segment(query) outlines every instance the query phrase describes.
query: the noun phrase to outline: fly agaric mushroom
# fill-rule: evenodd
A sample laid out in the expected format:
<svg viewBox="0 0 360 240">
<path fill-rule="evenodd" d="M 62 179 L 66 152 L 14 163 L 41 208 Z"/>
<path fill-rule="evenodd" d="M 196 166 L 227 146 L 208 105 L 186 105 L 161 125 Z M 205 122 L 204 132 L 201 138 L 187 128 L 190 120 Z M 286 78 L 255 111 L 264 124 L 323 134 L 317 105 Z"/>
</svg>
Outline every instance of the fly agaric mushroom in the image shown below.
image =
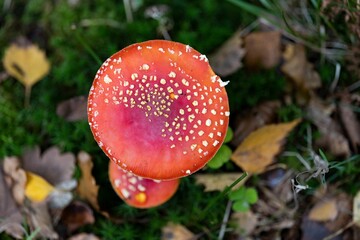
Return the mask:
<svg viewBox="0 0 360 240">
<path fill-rule="evenodd" d="M 88 102 L 88 120 L 95 139 L 107 156 L 125 170 L 139 176 L 154 179 L 173 179 L 188 175 L 200 169 L 213 157 L 220 147 L 226 135 L 230 113 L 226 91 L 224 87 L 227 83 L 222 81 L 212 70 L 206 57 L 187 45 L 164 40 L 152 40 L 131 45 L 114 54 L 103 63 L 96 75 L 90 91 Z"/>
<path fill-rule="evenodd" d="M 149 208 L 158 206 L 164 203 L 172 197 L 175 193 L 179 185 L 180 180 L 178 179 L 171 180 L 165 181 L 161 181 L 149 179 L 145 179 L 137 176 L 131 173 L 127 172 L 118 166 L 115 162 L 110 160 L 109 167 L 109 178 L 113 188 L 120 198 L 124 200 L 128 205 L 138 208 Z"/>
</svg>

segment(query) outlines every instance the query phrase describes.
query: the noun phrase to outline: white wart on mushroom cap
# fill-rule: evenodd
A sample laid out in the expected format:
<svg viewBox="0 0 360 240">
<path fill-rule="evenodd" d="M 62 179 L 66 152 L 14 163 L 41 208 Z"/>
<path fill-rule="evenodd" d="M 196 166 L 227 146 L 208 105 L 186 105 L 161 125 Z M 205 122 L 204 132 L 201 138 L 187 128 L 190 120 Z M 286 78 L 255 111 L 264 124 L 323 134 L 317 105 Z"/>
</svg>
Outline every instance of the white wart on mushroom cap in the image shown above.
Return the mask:
<svg viewBox="0 0 360 240">
<path fill-rule="evenodd" d="M 137 176 L 122 169 L 117 164 L 110 160 L 109 169 L 109 178 L 113 188 L 120 198 L 124 200 L 128 205 L 139 208 L 147 208 L 159 206 L 169 200 L 175 193 L 178 188 L 180 181 L 179 179 L 170 180 L 166 181 L 161 181 L 149 179 L 142 178 Z"/>
<path fill-rule="evenodd" d="M 108 157 L 114 161 L 122 168 L 139 176 L 155 179 L 172 179 L 188 175 L 202 168 L 215 154 L 220 147 L 224 139 L 228 125 L 229 117 L 229 106 L 224 82 L 213 72 L 206 57 L 190 47 L 179 43 L 162 40 L 154 40 L 131 45 L 118 52 L 105 61 L 97 73 L 90 91 L 88 102 L 88 115 L 89 123 L 95 139 Z"/>
</svg>

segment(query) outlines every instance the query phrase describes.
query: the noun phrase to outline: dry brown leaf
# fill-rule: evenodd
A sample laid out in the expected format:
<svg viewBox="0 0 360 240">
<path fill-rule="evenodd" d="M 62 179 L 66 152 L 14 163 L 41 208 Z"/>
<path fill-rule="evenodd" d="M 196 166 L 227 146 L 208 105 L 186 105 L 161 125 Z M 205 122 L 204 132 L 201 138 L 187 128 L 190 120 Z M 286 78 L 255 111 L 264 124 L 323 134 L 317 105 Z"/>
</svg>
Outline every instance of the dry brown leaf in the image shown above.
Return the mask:
<svg viewBox="0 0 360 240">
<path fill-rule="evenodd" d="M 94 209 L 102 214 L 107 217 L 109 217 L 108 213 L 100 210 L 100 207 L 98 201 L 98 195 L 99 187 L 96 183 L 95 179 L 92 175 L 92 173 L 93 163 L 90 155 L 84 151 L 80 151 L 77 157 L 78 161 L 78 164 L 82 174 L 78 184 L 77 192 L 80 197 L 81 198 L 87 200 Z"/>
<path fill-rule="evenodd" d="M 256 227 L 258 223 L 258 218 L 252 211 L 249 211 L 245 212 L 236 212 L 231 215 L 231 221 L 235 226 L 235 231 L 242 236 L 247 236 L 251 234 L 254 230 Z"/>
<path fill-rule="evenodd" d="M 320 147 L 327 150 L 332 154 L 338 156 L 350 156 L 350 149 L 349 144 L 347 140 L 342 133 L 341 129 L 337 123 L 330 117 L 331 110 L 329 111 L 327 107 L 323 103 L 320 99 L 313 98 L 306 109 L 306 113 L 307 117 L 318 129 L 322 136 L 321 138 L 317 140 L 316 144 Z M 331 129 L 331 131 L 328 130 Z"/>
<path fill-rule="evenodd" d="M 32 232 L 37 230 L 39 231 L 37 235 L 39 235 L 43 238 L 48 239 L 58 239 L 58 235 L 55 231 L 53 227 L 52 218 L 49 213 L 47 204 L 46 202 L 34 203 L 30 203 L 29 201 L 29 205 L 27 207 L 27 216 L 30 222 L 30 225 Z"/>
<path fill-rule="evenodd" d="M 232 37 L 227 40 L 213 55 L 209 57 L 209 61 L 215 73 L 222 77 L 225 77 L 235 72 L 242 67 L 242 59 L 245 54 L 245 51 L 242 46 L 242 39 L 240 34 L 240 30 L 236 31 Z"/>
<path fill-rule="evenodd" d="M 161 240 L 191 240 L 195 235 L 185 227 L 179 224 L 169 223 L 167 225 L 162 228 L 162 235 Z"/>
<path fill-rule="evenodd" d="M 79 228 L 85 225 L 89 224 L 93 224 L 95 221 L 95 217 L 94 217 L 92 209 L 86 204 L 82 202 L 78 201 L 74 201 L 63 210 L 61 214 L 61 224 L 64 225 L 69 233 L 73 232 Z"/>
<path fill-rule="evenodd" d="M 12 198 L 12 193 L 10 189 L 5 182 L 3 168 L 2 163 L 0 166 L 0 224 L 0 233 L 5 232 L 11 236 L 17 239 L 23 239 L 24 231 L 25 230 L 22 226 L 23 221 L 23 217 L 13 197 Z"/>
<path fill-rule="evenodd" d="M 354 198 L 353 203 L 353 220 L 355 224 L 359 227 L 360 227 L 360 192 L 359 190 Z"/>
<path fill-rule="evenodd" d="M 309 213 L 309 219 L 315 221 L 330 221 L 334 220 L 337 216 L 338 215 L 338 211 L 336 201 L 336 199 L 332 198 L 331 199 L 327 199 L 322 201 L 320 201 L 313 206 Z"/>
<path fill-rule="evenodd" d="M 12 195 L 17 204 L 22 205 L 23 202 L 25 198 L 25 187 L 27 179 L 26 176 L 26 172 L 21 168 L 20 164 L 20 160 L 16 157 L 5 157 L 3 163 L 3 168 L 5 176 L 4 177 L 6 182 L 8 186 L 12 191 Z"/>
<path fill-rule="evenodd" d="M 343 93 L 341 96 L 340 101 L 338 107 L 338 109 L 340 117 L 343 127 L 345 130 L 354 151 L 358 153 L 358 147 L 360 147 L 360 125 L 358 120 L 351 106 L 351 97 L 349 93 Z"/>
<path fill-rule="evenodd" d="M 266 101 L 252 108 L 246 115 L 239 117 L 239 121 L 237 121 L 236 126 L 234 133 L 233 139 L 230 143 L 234 146 L 238 146 L 250 133 L 263 126 L 270 123 L 275 119 L 277 111 L 280 108 L 281 104 L 279 101 Z"/>
<path fill-rule="evenodd" d="M 291 81 L 294 87 L 293 87 L 298 103 L 303 104 L 307 103 L 310 98 L 313 94 L 312 90 L 321 87 L 321 80 L 319 74 L 313 69 L 313 65 L 307 61 L 305 49 L 304 45 L 298 44 L 288 44 L 283 56 L 284 58 L 284 63 L 281 68 L 283 72 Z"/>
<path fill-rule="evenodd" d="M 241 173 L 219 173 L 215 174 L 196 174 L 195 177 L 196 184 L 201 184 L 205 186 L 205 192 L 216 191 L 222 191 L 228 186 L 229 186 L 235 181 L 243 174 Z M 249 176 L 248 176 L 236 185 L 234 189 L 235 189 L 243 185 L 246 181 Z"/>
<path fill-rule="evenodd" d="M 78 96 L 62 102 L 57 106 L 56 112 L 58 116 L 62 117 L 66 120 L 71 122 L 74 121 L 83 120 L 87 119 L 87 98 L 84 96 Z"/>
<path fill-rule="evenodd" d="M 260 173 L 264 171 L 266 167 L 272 163 L 275 155 L 279 153 L 285 141 L 286 137 L 291 130 L 302 120 L 298 119 L 288 123 L 274 124 L 265 126 L 251 133 L 234 152 L 231 158 L 233 161 L 245 171 L 251 173 Z"/>
<path fill-rule="evenodd" d="M 244 62 L 247 67 L 254 69 L 269 69 L 274 67 L 279 64 L 281 56 L 281 33 L 278 31 L 271 31 L 269 32 L 255 32 L 251 33 L 244 38 L 245 45 L 244 43 L 246 53 L 244 58 Z"/>
<path fill-rule="evenodd" d="M 67 239 L 70 240 L 100 240 L 100 238 L 93 234 L 84 233 L 81 233 L 77 234 Z"/>
<path fill-rule="evenodd" d="M 22 157 L 22 165 L 25 170 L 36 174 L 42 177 L 46 180 L 51 184 L 55 186 L 64 182 L 71 180 L 74 172 L 75 166 L 75 156 L 71 153 L 61 153 L 59 148 L 55 146 L 51 147 L 44 151 L 42 155 L 40 155 L 40 149 L 37 145 L 34 149 L 26 149 Z"/>
</svg>

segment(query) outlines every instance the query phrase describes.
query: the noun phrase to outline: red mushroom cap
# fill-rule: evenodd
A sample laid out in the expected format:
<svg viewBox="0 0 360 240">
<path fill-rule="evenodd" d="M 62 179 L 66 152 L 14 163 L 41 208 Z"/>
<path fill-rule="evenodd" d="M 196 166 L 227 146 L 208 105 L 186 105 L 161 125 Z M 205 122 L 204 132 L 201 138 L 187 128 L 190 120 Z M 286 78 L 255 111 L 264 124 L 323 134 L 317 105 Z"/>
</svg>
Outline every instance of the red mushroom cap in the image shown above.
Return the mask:
<svg viewBox="0 0 360 240">
<path fill-rule="evenodd" d="M 180 43 L 162 40 L 154 40 L 131 45 L 116 53 L 105 61 L 96 74 L 90 93 L 88 101 L 88 115 L 89 123 L 95 139 L 106 155 L 125 170 L 146 178 L 157 179 L 173 179 L 188 175 L 200 169 L 213 157 L 220 147 L 226 134 L 230 114 L 227 95 L 224 87 L 226 84 L 212 70 L 206 57 L 190 47 Z"/>
<path fill-rule="evenodd" d="M 163 181 L 142 178 L 137 176 L 122 169 L 117 164 L 110 160 L 109 167 L 109 178 L 113 188 L 120 198 L 124 200 L 128 205 L 138 208 L 149 208 L 158 206 L 164 203 L 172 197 L 175 193 L 179 185 L 180 180 L 178 179 Z"/>
</svg>

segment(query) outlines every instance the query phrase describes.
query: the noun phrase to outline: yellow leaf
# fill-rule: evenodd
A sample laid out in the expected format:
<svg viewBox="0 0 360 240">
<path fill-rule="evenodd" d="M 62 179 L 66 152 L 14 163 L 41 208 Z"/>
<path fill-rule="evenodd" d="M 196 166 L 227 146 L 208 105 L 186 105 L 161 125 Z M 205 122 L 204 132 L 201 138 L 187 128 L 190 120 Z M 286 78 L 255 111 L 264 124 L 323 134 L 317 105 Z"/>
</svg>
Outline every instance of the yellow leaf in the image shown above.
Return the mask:
<svg viewBox="0 0 360 240">
<path fill-rule="evenodd" d="M 32 44 L 23 46 L 16 44 L 12 44 L 5 52 L 3 60 L 4 67 L 8 74 L 14 77 L 27 87 L 30 87 L 42 78 L 49 72 L 50 66 L 49 62 L 46 58 L 45 53 L 37 46 Z"/>
<path fill-rule="evenodd" d="M 26 173 L 27 177 L 27 181 L 25 189 L 25 195 L 31 200 L 35 202 L 40 202 L 46 199 L 46 198 L 54 189 L 54 187 L 43 178 L 41 176 L 31 173 L 32 172 L 28 172 Z"/>
<path fill-rule="evenodd" d="M 267 125 L 251 133 L 238 147 L 233 154 L 231 158 L 233 161 L 245 171 L 251 173 L 260 173 L 264 171 L 267 166 L 271 164 L 275 155 L 279 153 L 284 142 L 285 137 L 289 134 L 288 133 L 302 120 L 298 119 L 291 122 L 287 123 Z"/>
<path fill-rule="evenodd" d="M 330 199 L 323 201 L 316 203 L 309 213 L 309 219 L 315 221 L 329 221 L 333 220 L 337 217 L 338 213 L 337 205 L 336 203 L 336 199 Z"/>
</svg>

